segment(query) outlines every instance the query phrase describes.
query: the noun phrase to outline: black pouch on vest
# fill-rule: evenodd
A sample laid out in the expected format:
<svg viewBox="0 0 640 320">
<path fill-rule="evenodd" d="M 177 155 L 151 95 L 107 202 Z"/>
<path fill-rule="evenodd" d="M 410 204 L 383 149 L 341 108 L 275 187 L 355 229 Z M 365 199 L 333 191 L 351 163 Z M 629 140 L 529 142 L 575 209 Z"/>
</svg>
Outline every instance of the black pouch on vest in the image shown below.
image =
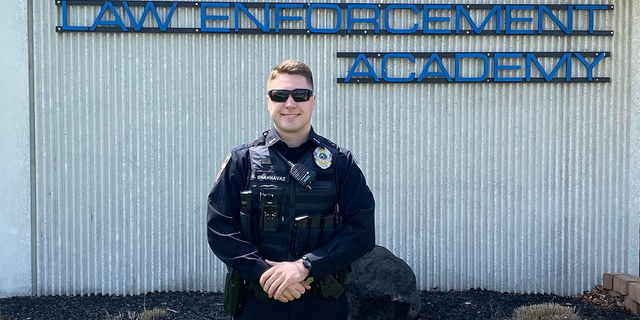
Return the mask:
<svg viewBox="0 0 640 320">
<path fill-rule="evenodd" d="M 327 243 L 333 238 L 334 232 L 334 216 L 335 215 L 332 214 L 325 216 L 324 215 L 323 220 L 322 237 L 321 241 L 321 245 L 323 245 Z"/>
<path fill-rule="evenodd" d="M 307 241 L 309 233 L 308 227 L 309 225 L 309 220 L 308 216 L 304 215 L 305 216 L 295 217 L 295 240 L 293 244 L 292 251 L 295 256 L 299 256 L 307 253 Z"/>
<path fill-rule="evenodd" d="M 260 208 L 261 210 L 261 214 L 260 221 L 259 225 L 261 230 L 269 232 L 276 232 L 278 225 L 278 219 L 277 206 L 274 194 L 264 194 L 262 196 Z"/>
<path fill-rule="evenodd" d="M 252 242 L 251 225 L 251 219 L 250 217 L 252 205 L 252 193 L 249 189 L 249 191 L 241 191 L 241 210 L 240 215 L 241 233 L 248 239 Z"/>
<path fill-rule="evenodd" d="M 319 246 L 321 231 L 322 233 L 321 224 L 322 216 L 320 215 L 316 215 L 318 216 L 311 217 L 310 220 L 309 238 L 308 245 L 308 249 L 310 250 L 314 250 Z"/>
</svg>

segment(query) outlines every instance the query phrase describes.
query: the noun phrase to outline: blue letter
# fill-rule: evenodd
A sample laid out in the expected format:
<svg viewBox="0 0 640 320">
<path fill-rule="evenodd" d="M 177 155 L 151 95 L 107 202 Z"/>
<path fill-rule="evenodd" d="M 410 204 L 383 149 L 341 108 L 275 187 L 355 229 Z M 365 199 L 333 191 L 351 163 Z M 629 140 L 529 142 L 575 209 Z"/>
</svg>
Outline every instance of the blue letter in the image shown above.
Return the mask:
<svg viewBox="0 0 640 320">
<path fill-rule="evenodd" d="M 173 3 L 169 13 L 164 24 L 162 22 L 155 7 L 153 2 L 147 2 L 139 22 L 136 21 L 133 15 L 127 2 L 123 0 L 122 4 L 130 20 L 133 27 L 135 31 L 140 31 L 143 25 L 147 15 L 150 10 L 155 17 L 159 27 L 160 31 L 166 31 L 169 24 L 174 13 L 178 3 L 176 2 Z"/>
<path fill-rule="evenodd" d="M 429 29 L 428 24 L 430 21 L 437 22 L 446 22 L 450 21 L 450 17 L 429 17 L 428 11 L 431 9 L 437 10 L 442 9 L 451 9 L 451 5 L 423 5 L 423 34 L 450 34 L 452 30 L 434 29 Z"/>
<path fill-rule="evenodd" d="M 602 59 L 604 58 L 605 54 L 602 54 L 598 55 L 596 59 L 594 59 L 593 63 L 589 64 L 583 56 L 579 53 L 575 53 L 576 56 L 580 61 L 587 69 L 588 75 L 588 81 L 592 81 L 593 74 L 593 70 Z"/>
<path fill-rule="evenodd" d="M 547 13 L 548 16 L 567 34 L 573 34 L 573 7 L 568 5 L 567 16 L 567 25 L 562 24 L 556 16 L 544 5 L 540 5 L 538 12 L 538 33 L 541 34 L 543 33 L 543 23 L 544 25 L 543 13 Z"/>
<path fill-rule="evenodd" d="M 489 67 L 489 62 L 487 56 L 483 54 L 477 53 L 457 53 L 455 56 L 455 82 L 478 82 L 483 81 L 487 78 Z M 482 76 L 478 77 L 464 77 L 460 76 L 460 64 L 461 66 L 460 60 L 463 58 L 478 58 L 483 59 L 483 72 Z"/>
<path fill-rule="evenodd" d="M 124 24 L 121 18 L 115 9 L 110 1 L 106 1 L 103 6 L 100 12 L 90 30 L 94 31 L 98 25 L 113 25 L 120 26 L 123 32 L 127 32 L 127 29 Z M 111 11 L 115 17 L 115 21 L 103 21 L 101 20 L 106 11 L 107 8 L 111 9 Z"/>
<path fill-rule="evenodd" d="M 373 69 L 372 65 L 370 63 L 364 54 L 359 54 L 351 68 L 346 78 L 345 79 L 345 83 L 348 83 L 350 79 L 354 76 L 372 76 L 376 82 L 380 82 L 380 80 Z M 358 66 L 360 61 L 363 61 L 368 69 L 368 72 L 357 72 L 355 71 Z"/>
<path fill-rule="evenodd" d="M 514 22 L 531 22 L 534 20 L 531 18 L 515 18 L 511 16 L 513 10 L 532 10 L 535 8 L 532 6 L 513 6 L 507 5 L 505 11 L 505 34 L 532 34 L 535 32 L 532 30 L 512 30 L 510 25 Z"/>
<path fill-rule="evenodd" d="M 488 23 L 494 14 L 496 17 L 496 34 L 500 34 L 501 22 L 501 9 L 499 5 L 493 6 L 491 10 L 480 26 L 480 27 L 477 26 L 463 5 L 456 5 L 456 34 L 460 33 L 461 16 L 460 13 L 462 13 L 476 34 L 480 34 Z"/>
<path fill-rule="evenodd" d="M 303 8 L 303 4 L 276 4 L 275 7 L 275 33 L 279 33 L 280 27 L 280 21 L 295 21 L 302 20 L 302 16 L 281 16 L 280 13 L 280 9 L 287 8 Z"/>
<path fill-rule="evenodd" d="M 531 53 L 526 53 L 526 69 L 525 67 L 526 76 L 525 77 L 527 82 L 531 82 L 531 62 L 533 61 L 539 71 L 543 76 L 547 82 L 550 82 L 558 72 L 562 64 L 566 62 L 566 81 L 569 82 L 571 78 L 571 53 L 567 53 L 563 54 L 563 55 L 550 74 L 547 74 L 538 59 L 535 55 Z"/>
<path fill-rule="evenodd" d="M 442 62 L 442 61 L 438 55 L 439 54 L 433 53 L 425 65 L 417 81 L 420 82 L 427 76 L 444 76 L 450 82 L 452 82 L 450 75 L 445 67 Z M 441 72 L 432 72 L 428 71 L 432 65 L 433 61 L 437 61 L 436 62 L 439 66 L 441 70 Z"/>
<path fill-rule="evenodd" d="M 607 10 L 609 6 L 597 5 L 579 5 L 575 6 L 576 11 L 577 10 L 589 10 L 589 34 L 593 34 L 594 30 L 594 10 Z"/>
<path fill-rule="evenodd" d="M 347 5 L 347 33 L 350 34 L 352 30 L 353 23 L 370 23 L 374 24 L 376 34 L 379 33 L 379 25 L 378 21 L 379 15 L 379 10 L 378 6 L 371 4 L 355 4 L 351 5 Z M 352 9 L 372 9 L 376 12 L 373 18 L 352 18 Z"/>
<path fill-rule="evenodd" d="M 494 56 L 494 81 L 499 82 L 521 82 L 523 78 L 503 78 L 499 76 L 499 70 L 517 70 L 521 69 L 521 66 L 505 65 L 499 65 L 499 58 L 521 58 L 523 54 L 515 53 L 496 53 Z"/>
<path fill-rule="evenodd" d="M 85 31 L 89 29 L 88 27 L 73 26 L 69 26 L 68 23 L 67 1 L 62 1 L 62 21 L 63 25 L 62 26 L 62 30 L 78 30 Z"/>
<path fill-rule="evenodd" d="M 385 28 L 389 33 L 400 34 L 408 34 L 416 32 L 418 30 L 418 26 L 417 22 L 411 29 L 392 29 L 389 22 L 390 11 L 396 9 L 409 9 L 413 10 L 416 15 L 419 11 L 418 8 L 414 5 L 392 4 L 388 5 L 385 11 Z"/>
<path fill-rule="evenodd" d="M 336 33 L 340 30 L 342 18 L 341 14 L 341 10 L 339 6 L 334 4 L 311 4 L 307 9 L 307 18 L 308 30 L 315 33 Z M 331 29 L 324 29 L 314 28 L 311 23 L 312 19 L 312 10 L 316 8 L 321 8 L 332 9 L 336 11 L 337 15 L 337 24 L 335 28 Z"/>
<path fill-rule="evenodd" d="M 406 78 L 395 78 L 387 76 L 387 60 L 391 58 L 405 58 L 410 59 L 412 63 L 415 63 L 415 58 L 413 55 L 404 53 L 390 53 L 383 56 L 381 66 L 382 71 L 381 71 L 383 79 L 388 82 L 408 82 L 412 81 L 415 77 L 415 73 L 413 72 Z"/>
<path fill-rule="evenodd" d="M 254 15 L 252 15 L 246 7 L 242 3 L 236 2 L 234 6 L 235 31 L 238 32 L 239 30 L 239 9 L 244 12 L 246 16 L 258 26 L 263 32 L 268 33 L 269 31 L 269 4 L 265 2 L 265 23 L 261 24 Z"/>
<path fill-rule="evenodd" d="M 206 8 L 212 7 L 219 8 L 228 8 L 230 7 L 229 3 L 209 3 L 203 2 L 205 3 L 201 3 L 201 28 L 202 32 L 214 32 L 229 33 L 231 28 L 210 28 L 206 26 L 206 20 L 228 20 L 228 16 L 224 15 L 223 16 L 215 15 L 206 15 Z"/>
</svg>

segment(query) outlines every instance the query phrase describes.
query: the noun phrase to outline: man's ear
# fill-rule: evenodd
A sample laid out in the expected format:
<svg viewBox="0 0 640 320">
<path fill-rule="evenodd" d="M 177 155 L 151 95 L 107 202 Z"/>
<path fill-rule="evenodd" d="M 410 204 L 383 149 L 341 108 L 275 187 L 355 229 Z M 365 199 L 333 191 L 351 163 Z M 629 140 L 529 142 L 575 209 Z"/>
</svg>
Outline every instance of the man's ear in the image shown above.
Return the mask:
<svg viewBox="0 0 640 320">
<path fill-rule="evenodd" d="M 314 96 L 316 95 L 312 96 L 313 107 L 312 110 L 315 110 L 316 108 L 316 96 Z"/>
</svg>

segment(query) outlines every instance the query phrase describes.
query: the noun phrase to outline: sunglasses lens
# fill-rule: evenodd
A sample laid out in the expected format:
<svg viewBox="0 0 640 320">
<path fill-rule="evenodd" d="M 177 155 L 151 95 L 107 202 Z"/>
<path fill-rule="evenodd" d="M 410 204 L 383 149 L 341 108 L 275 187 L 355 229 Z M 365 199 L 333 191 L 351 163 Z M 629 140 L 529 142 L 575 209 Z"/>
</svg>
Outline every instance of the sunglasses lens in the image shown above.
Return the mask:
<svg viewBox="0 0 640 320">
<path fill-rule="evenodd" d="M 304 102 L 309 101 L 313 94 L 312 90 L 304 89 L 297 89 L 295 90 L 269 90 L 268 94 L 271 100 L 275 102 L 285 102 L 288 98 L 290 94 L 296 102 Z"/>
<path fill-rule="evenodd" d="M 289 92 L 285 90 L 271 90 L 269 93 L 270 99 L 275 102 L 283 102 L 287 100 L 289 95 Z"/>
<path fill-rule="evenodd" d="M 292 96 L 295 102 L 304 102 L 309 100 L 311 96 L 311 92 L 312 91 L 304 89 L 306 90 L 295 90 L 292 92 Z"/>
</svg>

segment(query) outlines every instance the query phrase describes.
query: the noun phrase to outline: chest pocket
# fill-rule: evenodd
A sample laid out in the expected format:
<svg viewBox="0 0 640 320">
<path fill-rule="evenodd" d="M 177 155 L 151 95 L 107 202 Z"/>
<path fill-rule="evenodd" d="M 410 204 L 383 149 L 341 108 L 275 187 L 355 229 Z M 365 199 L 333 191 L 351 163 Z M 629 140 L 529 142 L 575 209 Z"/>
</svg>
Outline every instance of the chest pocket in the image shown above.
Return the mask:
<svg viewBox="0 0 640 320">
<path fill-rule="evenodd" d="M 280 172 L 269 171 L 267 172 L 258 171 L 252 172 L 250 182 L 250 187 L 252 194 L 252 204 L 254 209 L 254 215 L 258 220 L 257 229 L 259 234 L 263 232 L 277 232 L 281 225 L 288 223 L 287 211 L 290 198 L 288 184 L 288 177 Z"/>
<path fill-rule="evenodd" d="M 274 259 L 282 261 L 287 260 L 289 256 L 288 247 L 289 225 L 289 213 L 290 209 L 288 203 L 290 203 L 289 189 L 283 187 L 278 184 L 272 184 L 252 182 L 251 187 L 253 209 L 252 214 L 255 224 L 257 245 L 262 256 L 268 259 Z"/>
<path fill-rule="evenodd" d="M 297 214 L 303 212 L 309 216 L 314 216 L 318 214 L 323 214 L 334 209 L 334 207 L 337 202 L 337 191 L 334 183 L 333 178 L 330 174 L 322 173 L 318 173 L 315 181 L 311 185 L 311 189 L 307 189 L 296 186 L 295 203 L 295 209 Z"/>
</svg>

